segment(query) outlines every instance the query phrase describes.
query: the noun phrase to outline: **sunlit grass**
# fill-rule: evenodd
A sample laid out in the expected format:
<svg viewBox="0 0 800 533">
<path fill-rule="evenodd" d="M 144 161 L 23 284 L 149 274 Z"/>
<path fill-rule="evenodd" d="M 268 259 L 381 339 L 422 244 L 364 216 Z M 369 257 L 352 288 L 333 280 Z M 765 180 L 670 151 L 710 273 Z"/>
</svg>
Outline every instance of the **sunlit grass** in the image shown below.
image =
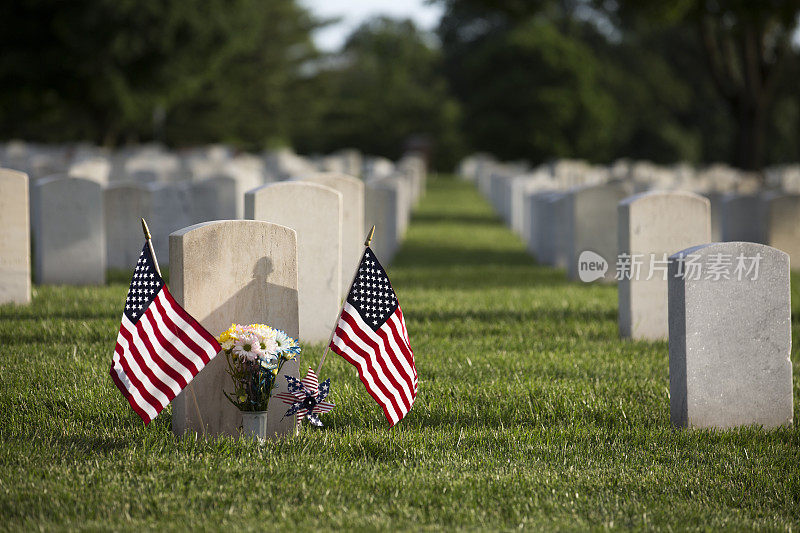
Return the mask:
<svg viewBox="0 0 800 533">
<path fill-rule="evenodd" d="M 0 528 L 185 529 L 278 530 L 476 528 L 480 529 L 621 527 L 689 529 L 761 527 L 796 530 L 800 524 L 800 432 L 797 427 L 770 432 L 752 429 L 724 432 L 676 431 L 669 424 L 667 343 L 625 342 L 617 339 L 615 287 L 569 283 L 562 272 L 537 265 L 524 253 L 524 245 L 502 226 L 471 186 L 449 179 L 435 179 L 415 215 L 404 245 L 389 271 L 406 317 L 421 381 L 419 398 L 408 418 L 392 431 L 348 364 L 331 355 L 321 375 L 332 378 L 336 410 L 324 416 L 325 430 L 306 429 L 297 439 L 260 446 L 224 439 L 209 441 L 172 437 L 168 410 L 145 429 L 107 376 L 126 289 L 125 275 L 103 288 L 36 287 L 32 306 L 0 308 Z M 793 279 L 794 396 L 800 400 L 798 365 L 798 278 Z M 321 354 L 319 347 L 306 347 L 300 364 L 315 366 Z"/>
</svg>

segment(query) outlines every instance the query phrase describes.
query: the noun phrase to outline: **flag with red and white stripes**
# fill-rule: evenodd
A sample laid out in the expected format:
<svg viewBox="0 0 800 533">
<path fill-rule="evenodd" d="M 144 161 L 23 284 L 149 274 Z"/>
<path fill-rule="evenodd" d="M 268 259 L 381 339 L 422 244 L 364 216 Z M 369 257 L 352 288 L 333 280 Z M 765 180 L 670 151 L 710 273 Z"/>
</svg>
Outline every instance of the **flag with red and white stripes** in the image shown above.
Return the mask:
<svg viewBox="0 0 800 533">
<path fill-rule="evenodd" d="M 399 422 L 410 410 L 417 395 L 418 381 L 413 352 L 410 345 L 402 311 L 388 277 L 371 249 L 367 246 L 330 343 L 331 349 L 357 368 L 361 380 L 369 393 L 381 407 L 391 426 Z"/>
<path fill-rule="evenodd" d="M 127 296 L 110 372 L 112 378 L 133 409 L 146 424 L 156 417 L 220 350 L 217 340 L 206 330 L 173 299 L 157 270 L 149 247 L 146 242 L 137 263 Z"/>
</svg>

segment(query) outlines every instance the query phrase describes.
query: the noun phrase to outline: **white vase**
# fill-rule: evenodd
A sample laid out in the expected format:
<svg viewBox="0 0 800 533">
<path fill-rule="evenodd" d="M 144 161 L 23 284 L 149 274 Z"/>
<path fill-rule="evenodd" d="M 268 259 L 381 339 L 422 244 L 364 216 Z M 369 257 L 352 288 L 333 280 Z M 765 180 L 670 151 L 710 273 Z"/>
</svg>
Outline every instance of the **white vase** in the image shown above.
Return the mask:
<svg viewBox="0 0 800 533">
<path fill-rule="evenodd" d="M 268 424 L 267 423 L 267 411 L 242 411 L 242 435 L 247 438 L 251 438 L 261 443 L 266 442 Z"/>
</svg>

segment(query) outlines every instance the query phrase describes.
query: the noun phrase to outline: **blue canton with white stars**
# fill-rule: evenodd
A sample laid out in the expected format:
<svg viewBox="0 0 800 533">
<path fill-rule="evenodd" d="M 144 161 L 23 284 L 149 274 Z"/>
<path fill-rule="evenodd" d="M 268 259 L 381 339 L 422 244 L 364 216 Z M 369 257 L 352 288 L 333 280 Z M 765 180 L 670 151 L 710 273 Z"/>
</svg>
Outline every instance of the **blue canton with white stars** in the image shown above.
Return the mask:
<svg viewBox="0 0 800 533">
<path fill-rule="evenodd" d="M 156 270 L 155 265 L 148 246 L 146 242 L 136 264 L 135 271 L 131 282 L 126 300 L 124 313 L 134 324 L 147 309 L 164 284 L 163 280 Z"/>
<path fill-rule="evenodd" d="M 377 331 L 395 311 L 398 306 L 397 298 L 385 271 L 370 248 L 367 247 L 347 300 L 351 305 L 357 309 L 362 318 L 373 330 Z"/>
</svg>

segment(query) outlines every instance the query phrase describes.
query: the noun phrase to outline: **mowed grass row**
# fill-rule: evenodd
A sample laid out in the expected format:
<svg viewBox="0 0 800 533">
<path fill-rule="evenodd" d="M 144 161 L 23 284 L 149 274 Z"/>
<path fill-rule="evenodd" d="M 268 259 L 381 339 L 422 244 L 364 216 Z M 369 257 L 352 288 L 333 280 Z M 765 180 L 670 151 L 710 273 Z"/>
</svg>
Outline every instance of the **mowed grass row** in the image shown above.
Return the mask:
<svg viewBox="0 0 800 533">
<path fill-rule="evenodd" d="M 800 431 L 795 427 L 769 432 L 751 429 L 724 432 L 676 431 L 669 424 L 668 359 L 666 342 L 624 342 L 617 337 L 615 287 L 566 282 L 563 272 L 534 264 L 517 237 L 504 228 L 471 185 L 448 178 L 433 179 L 389 273 L 404 310 L 420 377 L 420 392 L 411 414 L 392 431 L 350 366 L 332 354 L 320 377 L 332 377 L 336 410 L 323 417 L 326 429 L 305 428 L 299 437 L 262 446 L 225 439 L 208 441 L 172 436 L 168 409 L 145 429 L 107 376 L 128 282 L 97 288 L 37 287 L 30 307 L 0 306 L 0 529 L 70 527 L 173 530 L 234 528 L 243 530 L 322 529 L 573 529 L 613 527 L 701 529 L 710 527 L 792 529 L 800 527 Z M 800 401 L 798 282 L 793 283 L 794 397 Z M 322 349 L 305 346 L 300 366 L 316 366 Z"/>
</svg>

